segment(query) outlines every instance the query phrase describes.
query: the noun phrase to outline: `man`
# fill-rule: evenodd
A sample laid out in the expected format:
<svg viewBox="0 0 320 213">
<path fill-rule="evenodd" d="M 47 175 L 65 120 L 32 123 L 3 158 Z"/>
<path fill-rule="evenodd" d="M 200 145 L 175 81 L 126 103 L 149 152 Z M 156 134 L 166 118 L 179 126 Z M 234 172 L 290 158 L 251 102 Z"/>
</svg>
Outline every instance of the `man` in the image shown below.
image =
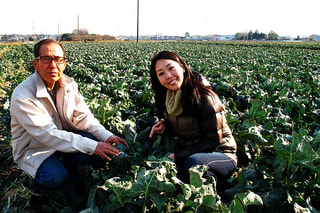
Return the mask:
<svg viewBox="0 0 320 213">
<path fill-rule="evenodd" d="M 35 180 L 39 187 L 52 189 L 61 186 L 67 182 L 79 181 L 77 170 L 78 166 L 90 164 L 93 160 L 94 156 L 100 156 L 108 160 L 111 160 L 110 156 L 117 156 L 121 153 L 112 146 L 121 143 L 129 147 L 125 140 L 114 135 L 109 131 L 105 129 L 93 115 L 84 101 L 83 97 L 78 91 L 78 87 L 75 81 L 63 73 L 66 66 L 65 53 L 64 47 L 57 41 L 50 39 L 46 39 L 37 43 L 34 48 L 35 59 L 33 61 L 34 73 L 14 90 L 11 100 L 11 122 L 12 148 L 13 158 L 19 167 L 31 176 Z"/>
</svg>

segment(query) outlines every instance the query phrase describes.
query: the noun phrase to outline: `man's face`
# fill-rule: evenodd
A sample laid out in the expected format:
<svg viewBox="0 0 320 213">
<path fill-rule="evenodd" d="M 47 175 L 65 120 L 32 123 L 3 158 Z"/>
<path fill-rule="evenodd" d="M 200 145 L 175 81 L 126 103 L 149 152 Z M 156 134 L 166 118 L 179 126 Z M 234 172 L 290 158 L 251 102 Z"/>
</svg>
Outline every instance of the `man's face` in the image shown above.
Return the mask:
<svg viewBox="0 0 320 213">
<path fill-rule="evenodd" d="M 50 63 L 46 63 L 45 64 L 46 60 L 38 59 L 33 60 L 33 65 L 36 71 L 38 71 L 38 72 L 45 83 L 47 87 L 47 88 L 52 89 L 55 83 L 56 82 L 60 79 L 66 66 L 66 61 L 64 60 L 60 61 L 60 63 L 58 63 L 52 58 L 64 58 L 64 53 L 60 45 L 53 43 L 48 43 L 50 44 L 45 44 L 41 45 L 40 50 L 40 57 L 47 56 L 51 57 L 52 59 Z M 48 62 L 48 57 L 47 60 Z"/>
</svg>

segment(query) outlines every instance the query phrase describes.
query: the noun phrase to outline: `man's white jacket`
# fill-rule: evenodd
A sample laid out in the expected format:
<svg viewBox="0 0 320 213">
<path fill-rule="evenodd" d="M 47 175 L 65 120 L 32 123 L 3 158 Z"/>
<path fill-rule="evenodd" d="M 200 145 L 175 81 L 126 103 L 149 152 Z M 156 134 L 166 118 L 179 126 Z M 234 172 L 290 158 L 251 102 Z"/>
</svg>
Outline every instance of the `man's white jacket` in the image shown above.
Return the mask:
<svg viewBox="0 0 320 213">
<path fill-rule="evenodd" d="M 113 134 L 107 130 L 100 123 L 93 115 L 79 92 L 77 83 L 71 78 L 64 74 L 59 81 L 60 87 L 56 88 L 56 106 L 54 103 L 40 75 L 35 71 L 31 76 L 19 85 L 14 91 L 11 98 L 11 118 L 12 150 L 13 158 L 19 167 L 30 175 L 35 178 L 37 170 L 44 160 L 57 151 L 69 153 L 78 151 L 92 155 L 96 149 L 97 141 L 86 138 L 74 133 L 76 131 L 84 131 L 93 134 L 99 141 L 104 142 Z"/>
</svg>

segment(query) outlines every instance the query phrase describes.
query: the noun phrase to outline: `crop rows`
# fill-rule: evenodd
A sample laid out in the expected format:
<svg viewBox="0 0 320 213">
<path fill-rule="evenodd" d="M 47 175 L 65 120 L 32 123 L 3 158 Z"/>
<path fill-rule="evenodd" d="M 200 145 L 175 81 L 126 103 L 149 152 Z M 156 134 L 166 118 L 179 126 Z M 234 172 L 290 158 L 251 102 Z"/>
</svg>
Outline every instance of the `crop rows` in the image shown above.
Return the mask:
<svg viewBox="0 0 320 213">
<path fill-rule="evenodd" d="M 319 165 L 320 127 L 320 90 L 320 45 L 312 43 L 255 43 L 167 42 L 147 43 L 65 43 L 68 65 L 65 72 L 76 80 L 91 109 L 104 126 L 119 135 L 124 136 L 130 145 L 130 149 L 123 150 L 124 156 L 111 162 L 101 171 L 86 170 L 88 187 L 91 191 L 87 206 L 87 211 L 143 212 L 206 211 L 226 212 L 230 211 L 267 212 L 271 211 L 282 212 L 304 211 L 309 212 L 320 210 L 320 169 Z M 152 56 L 163 49 L 177 52 L 193 70 L 201 72 L 210 82 L 224 103 L 228 112 L 228 121 L 238 144 L 239 163 L 237 172 L 228 181 L 230 185 L 223 200 L 215 191 L 214 180 L 200 178 L 205 168 L 197 168 L 191 172 L 195 180 L 189 184 L 180 183 L 175 177 L 176 171 L 175 164 L 166 157 L 172 149 L 174 139 L 156 136 L 151 139 L 147 137 L 151 126 L 155 122 L 154 103 L 149 74 L 149 67 Z M 1 142 L 1 160 L 10 163 L 9 102 L 13 88 L 34 71 L 31 66 L 33 44 L 0 46 L 0 56 L 1 78 L 0 84 Z M 20 197 L 20 201 L 16 200 L 11 203 L 11 210 L 19 202 L 26 198 Z"/>
</svg>

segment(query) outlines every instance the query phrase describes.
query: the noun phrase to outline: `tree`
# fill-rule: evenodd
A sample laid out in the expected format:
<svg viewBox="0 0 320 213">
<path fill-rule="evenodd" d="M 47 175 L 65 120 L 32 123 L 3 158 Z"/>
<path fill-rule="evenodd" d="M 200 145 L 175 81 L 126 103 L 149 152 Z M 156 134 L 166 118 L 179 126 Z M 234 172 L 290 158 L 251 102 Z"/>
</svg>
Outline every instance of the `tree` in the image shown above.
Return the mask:
<svg viewBox="0 0 320 213">
<path fill-rule="evenodd" d="M 103 35 L 102 39 L 105 40 L 116 40 L 116 37 L 109 35 Z"/>
<path fill-rule="evenodd" d="M 267 35 L 266 34 L 261 32 L 260 34 L 260 38 L 258 39 L 263 40 L 267 39 Z"/>
<path fill-rule="evenodd" d="M 260 39 L 260 35 L 257 29 L 253 34 L 252 39 L 255 40 L 259 40 Z"/>
<path fill-rule="evenodd" d="M 61 41 L 72 41 L 72 35 L 70 33 L 66 33 L 61 36 Z"/>
<path fill-rule="evenodd" d="M 268 35 L 268 40 L 278 40 L 279 36 L 278 34 L 271 30 Z"/>
<path fill-rule="evenodd" d="M 253 40 L 253 33 L 251 29 L 250 32 L 248 34 L 248 40 Z"/>
<path fill-rule="evenodd" d="M 5 35 L 1 37 L 1 41 L 3 41 L 8 42 L 9 40 L 9 38 L 7 34 L 5 34 Z"/>
<path fill-rule="evenodd" d="M 236 33 L 236 40 L 248 40 L 248 33 Z"/>
<path fill-rule="evenodd" d="M 84 35 L 88 35 L 89 33 L 87 29 L 83 28 L 84 29 L 81 29 L 77 30 L 79 29 L 74 29 L 72 33 L 72 34 L 81 35 L 79 36 Z"/>
<path fill-rule="evenodd" d="M 88 37 L 89 33 L 87 29 L 83 28 L 84 29 L 74 29 L 72 33 L 72 40 L 75 41 L 88 40 Z"/>
</svg>

